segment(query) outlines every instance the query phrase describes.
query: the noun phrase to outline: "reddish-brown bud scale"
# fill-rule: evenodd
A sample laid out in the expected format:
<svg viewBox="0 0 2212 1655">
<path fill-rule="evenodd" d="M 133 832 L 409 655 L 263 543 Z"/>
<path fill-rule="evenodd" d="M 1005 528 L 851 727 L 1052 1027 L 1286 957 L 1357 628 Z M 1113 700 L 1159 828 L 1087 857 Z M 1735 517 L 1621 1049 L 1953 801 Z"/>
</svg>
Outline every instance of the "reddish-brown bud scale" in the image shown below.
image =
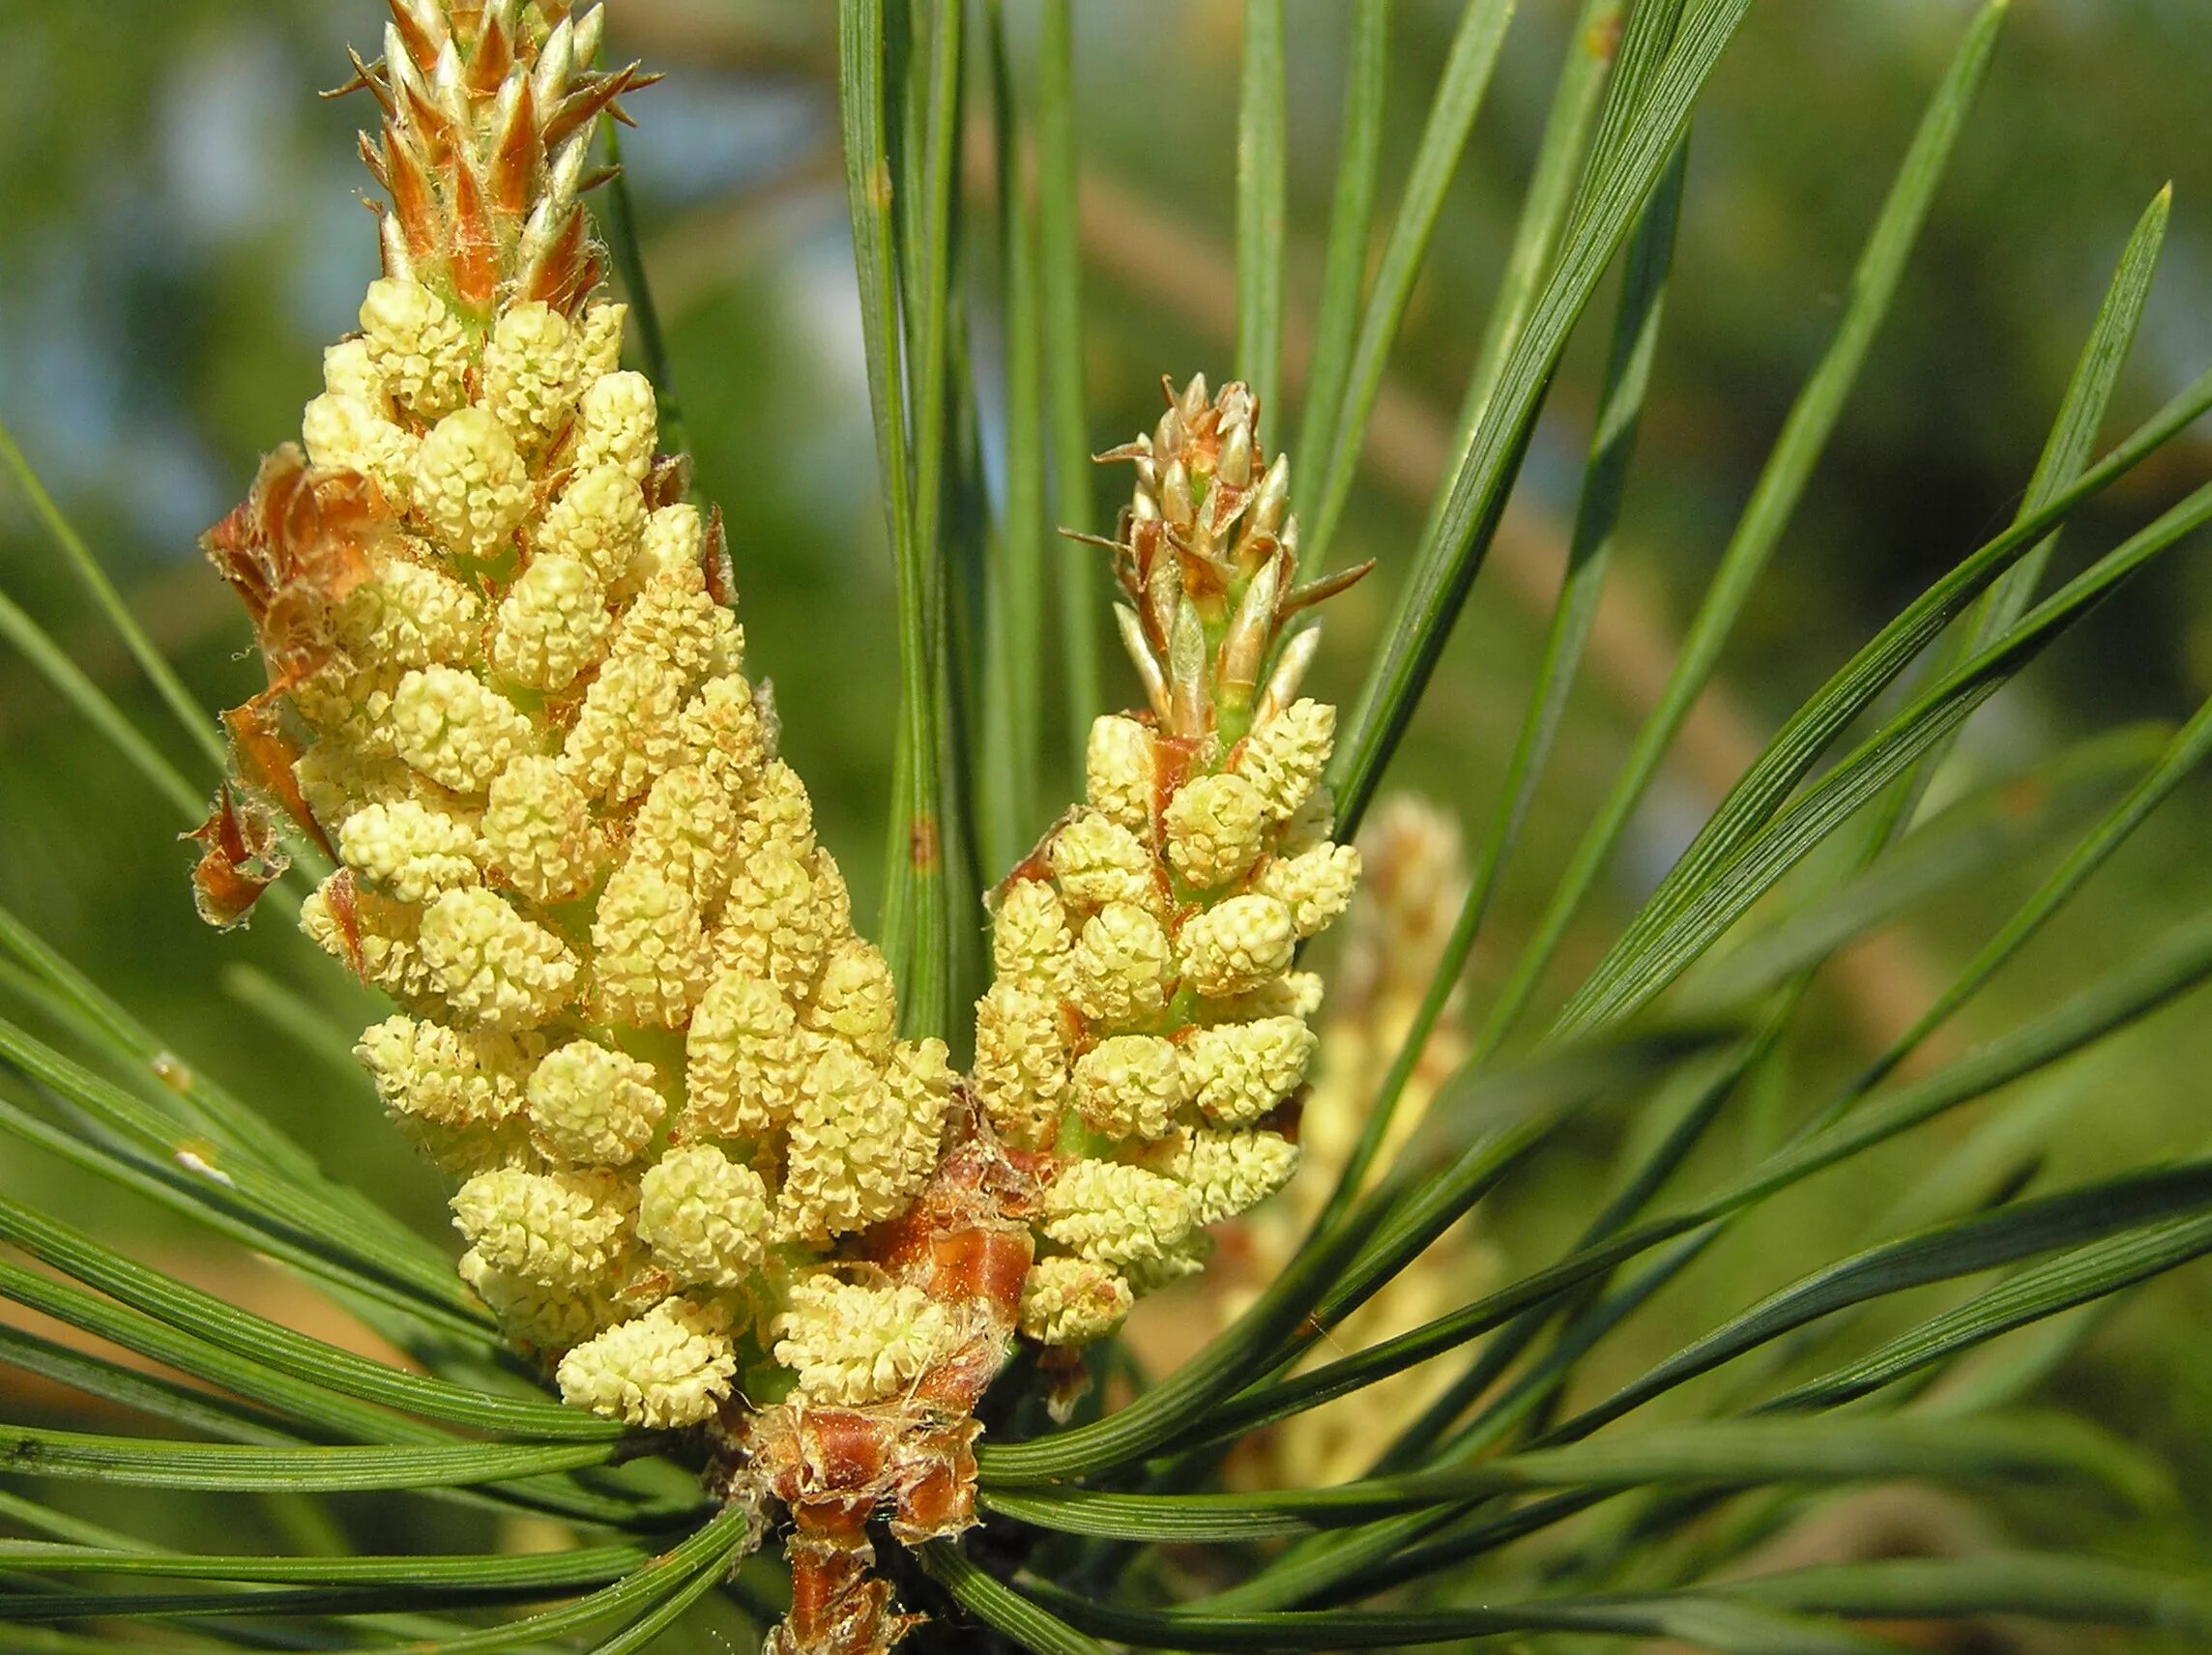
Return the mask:
<svg viewBox="0 0 2212 1655">
<path fill-rule="evenodd" d="M 917 1205 L 899 1216 L 872 1229 L 865 1237 L 866 1250 L 870 1259 L 896 1274 L 902 1274 L 928 1258 L 933 1230 L 930 1221 Z"/>
<path fill-rule="evenodd" d="M 1203 743 L 1196 740 L 1158 734 L 1154 740 L 1155 767 L 1152 786 L 1151 818 L 1154 823 L 1159 821 L 1169 802 L 1197 767 Z"/>
<path fill-rule="evenodd" d="M 490 196 L 497 211 L 517 220 L 528 212 L 532 183 L 546 157 L 538 123 L 534 95 L 527 83 L 523 84 L 494 152 L 489 183 Z"/>
<path fill-rule="evenodd" d="M 707 591 L 716 603 L 730 608 L 736 601 L 734 571 L 729 552 L 726 530 L 720 508 L 717 504 L 710 509 L 702 550 L 701 561 Z M 684 490 L 680 483 L 668 498 L 656 501 L 657 505 L 673 504 L 682 498 Z M 655 482 L 664 481 L 657 475 Z"/>
<path fill-rule="evenodd" d="M 310 473 L 299 449 L 287 444 L 265 458 L 247 500 L 202 537 L 203 549 L 247 608 L 267 664 L 272 689 L 282 691 L 331 659 L 333 611 L 369 574 L 369 549 L 391 531 L 380 495 L 370 480 L 353 474 Z"/>
<path fill-rule="evenodd" d="M 821 1409 L 806 1413 L 800 1427 L 803 1463 L 813 1488 L 793 1490 L 800 1497 L 820 1503 L 820 1495 L 843 1493 L 871 1496 L 883 1484 L 888 1456 L 879 1422 L 854 1410 Z"/>
<path fill-rule="evenodd" d="M 598 262 L 587 252 L 589 235 L 585 217 L 580 207 L 566 217 L 544 259 L 533 273 L 524 296 L 566 311 L 573 309 L 584 293 L 597 282 Z"/>
<path fill-rule="evenodd" d="M 438 220 L 427 178 L 410 148 L 388 126 L 384 151 L 384 163 L 379 176 L 392 199 L 392 211 L 399 224 L 410 254 L 419 259 L 427 258 L 438 246 Z"/>
<path fill-rule="evenodd" d="M 356 133 L 357 154 L 364 167 L 379 186 L 389 191 L 391 188 L 389 174 L 383 156 L 366 131 Z M 381 213 L 386 210 L 380 204 L 370 203 L 372 211 Z M 362 85 L 370 84 L 363 80 Z"/>
<path fill-rule="evenodd" d="M 611 113 L 626 125 L 630 124 L 616 106 L 616 101 L 623 93 L 651 85 L 660 76 L 644 74 L 634 64 L 571 96 L 564 101 L 546 124 L 545 140 L 548 148 L 558 148 L 564 139 L 582 130 L 603 112 Z"/>
<path fill-rule="evenodd" d="M 428 166 L 441 166 L 451 159 L 451 151 L 449 124 L 444 113 L 425 98 L 420 86 L 411 83 L 401 88 L 412 136 L 401 133 L 393 133 L 391 140 L 411 148 L 420 146 L 422 153 L 420 160 Z"/>
<path fill-rule="evenodd" d="M 488 95 L 496 91 L 513 66 L 512 44 L 503 16 L 495 14 L 491 18 L 490 28 L 484 30 L 470 57 L 466 83 L 471 91 L 480 96 Z"/>
<path fill-rule="evenodd" d="M 480 313 L 488 312 L 496 293 L 499 274 L 495 244 L 482 187 L 472 166 L 464 161 L 453 168 L 453 196 L 450 268 L 456 293 L 464 305 Z"/>
<path fill-rule="evenodd" d="M 1011 1319 L 1018 1306 L 1022 1280 L 1033 1256 L 1033 1244 L 1026 1229 L 973 1229 L 938 1233 L 930 1238 L 928 1289 L 940 1300 L 977 1300 Z"/>
<path fill-rule="evenodd" d="M 919 1481 L 904 1494 L 893 1526 L 901 1539 L 910 1543 L 942 1534 L 961 1531 L 975 1524 L 975 1496 L 972 1475 L 963 1474 L 966 1468 L 941 1462 L 932 1465 Z"/>
<path fill-rule="evenodd" d="M 388 0 L 388 8 L 402 43 L 415 66 L 422 73 L 428 74 L 434 70 L 439 50 L 438 43 L 425 31 L 403 0 Z"/>
</svg>

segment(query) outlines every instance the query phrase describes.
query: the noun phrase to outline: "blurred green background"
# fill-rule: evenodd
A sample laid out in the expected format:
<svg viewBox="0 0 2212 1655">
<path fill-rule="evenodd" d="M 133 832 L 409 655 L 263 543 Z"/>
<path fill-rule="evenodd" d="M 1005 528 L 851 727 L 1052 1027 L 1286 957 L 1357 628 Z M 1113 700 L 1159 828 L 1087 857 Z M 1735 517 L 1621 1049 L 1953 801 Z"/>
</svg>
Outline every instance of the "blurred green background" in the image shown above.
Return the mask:
<svg viewBox="0 0 2212 1655">
<path fill-rule="evenodd" d="M 375 259 L 351 136 L 368 105 L 311 95 L 342 78 L 346 43 L 372 56 L 382 7 L 361 0 L 1 0 L 0 417 L 207 704 L 232 705 L 260 685 L 244 621 L 194 547 L 318 386 L 320 347 L 347 329 Z M 1591 959 L 1762 737 L 1886 616 L 2010 514 L 2124 236 L 2161 183 L 2177 191 L 2165 266 L 2114 418 L 2124 427 L 2212 360 L 2212 17 L 2198 0 L 2040 0 L 2016 7 L 1968 133 L 1867 372 L 1704 711 L 1566 956 Z M 833 8 L 761 0 L 618 0 L 609 49 L 669 72 L 634 103 L 627 156 L 704 492 L 728 514 L 753 672 L 775 681 L 787 743 L 865 915 L 875 907 L 895 692 L 892 617 L 835 145 Z M 1697 130 L 1680 251 L 1623 534 L 1623 599 L 1601 638 L 1474 980 L 1474 999 L 1575 842 L 1797 388 L 1832 326 L 1860 239 L 1969 8 L 1963 0 L 1765 0 L 1724 63 Z M 284 1033 L 271 1000 L 301 996 L 353 1017 L 366 1002 L 275 922 L 221 940 L 192 919 L 175 822 L 12 653 L 0 652 L 0 898 L 173 1040 L 355 1175 L 436 1227 L 441 1192 L 411 1163 L 334 1048 Z M 1091 430 L 1100 448 L 1155 417 L 1158 376 L 1227 367 L 1237 6 L 1225 0 L 1123 0 L 1077 7 Z M 1525 0 L 1412 305 L 1336 562 L 1375 557 L 1380 572 L 1339 607 L 1316 682 L 1349 699 L 1409 556 L 1482 325 L 1574 10 L 1567 0 Z M 1397 773 L 1480 824 L 1518 721 L 1600 368 L 1604 325 L 1586 328 L 1555 389 L 1499 559 L 1484 577 Z M 2182 717 L 2212 685 L 2212 578 L 2191 551 L 2160 564 L 1971 725 L 1953 784 L 2002 772 L 2111 723 Z M 2132 1301 L 2058 1375 L 2053 1387 L 2168 1457 L 2197 1509 L 2145 1545 L 2185 1552 L 2212 1525 L 2212 1370 L 2200 1359 L 2212 1273 L 2198 1265 Z M 2212 1037 L 2188 1006 L 2048 1082 L 2048 1182 L 2201 1147 Z M 2202 786 L 2171 804 L 1958 1031 L 1998 1029 L 2135 950 L 2208 888 Z M 1921 1003 L 2040 871 L 2027 866 L 1953 895 L 1847 961 L 1792 1070 L 1809 1088 Z M 1802 1268 L 1873 1237 L 1865 1219 L 1911 1191 L 1915 1149 L 1817 1184 L 1779 1233 L 1660 1300 L 1647 1343 L 1674 1343 Z M 1337 0 L 1290 0 L 1293 332 L 1310 322 L 1326 225 L 1347 11 Z M 198 771 L 12 484 L 0 485 L 0 589 L 16 596 L 197 780 Z M 1389 212 L 1457 8 L 1400 0 L 1382 172 Z M 2205 470 L 2202 435 L 2184 441 L 2083 517 L 2059 552 L 2065 568 L 2147 518 Z M 1586 1165 L 1559 1164 L 1507 1201 L 1529 1246 L 1578 1222 L 1608 1144 L 1594 1129 Z M 180 1237 L 101 1192 L 101 1227 L 179 1263 Z M 1026 99 L 1034 9 L 1007 0 L 1014 65 Z M 969 312 L 979 362 L 996 361 L 987 268 Z M 0 1180 L 53 1186 L 54 1168 L 2 1166 Z"/>
</svg>

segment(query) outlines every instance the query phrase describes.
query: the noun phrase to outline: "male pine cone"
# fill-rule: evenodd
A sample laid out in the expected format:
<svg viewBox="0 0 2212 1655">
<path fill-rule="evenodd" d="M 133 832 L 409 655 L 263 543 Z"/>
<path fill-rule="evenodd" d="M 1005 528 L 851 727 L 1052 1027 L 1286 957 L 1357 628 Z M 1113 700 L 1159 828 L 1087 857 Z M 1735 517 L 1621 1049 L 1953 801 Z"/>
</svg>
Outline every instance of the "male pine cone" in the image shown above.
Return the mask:
<svg viewBox="0 0 2212 1655">
<path fill-rule="evenodd" d="M 368 162 L 393 198 L 358 334 L 331 348 L 301 438 L 266 462 L 250 498 L 208 540 L 259 624 L 271 688 L 229 717 L 241 776 L 218 802 L 200 888 L 235 897 L 273 871 L 272 810 L 284 807 L 340 864 L 303 907 L 307 934 L 403 1008 L 365 1032 L 356 1050 L 395 1118 L 459 1186 L 452 1210 L 470 1244 L 461 1270 L 517 1343 L 544 1356 L 569 1402 L 643 1426 L 691 1426 L 712 1416 L 742 1372 L 755 1400 L 789 1389 L 776 1361 L 839 1400 L 865 1400 L 917 1357 L 911 1328 L 899 1362 L 798 1363 L 835 1281 L 821 1266 L 840 1238 L 897 1214 L 935 1169 L 954 1084 L 941 1041 L 898 1041 L 892 981 L 880 952 L 856 934 L 836 862 L 815 840 L 806 788 L 777 756 L 774 713 L 745 677 L 720 525 L 685 501 L 685 464 L 660 454 L 653 387 L 619 364 L 624 307 L 593 298 L 598 266 L 577 197 L 596 119 L 638 74 L 591 73 L 600 16 L 556 6 L 451 8 L 401 3 L 381 63 L 359 71 L 387 116 Z"/>
<path fill-rule="evenodd" d="M 1208 1230 L 1273 1194 L 1296 1170 L 1295 1103 L 1317 1042 L 1306 1023 L 1320 1002 L 1320 979 L 1293 967 L 1297 946 L 1343 913 L 1358 877 L 1358 852 L 1328 841 L 1332 803 L 1322 780 L 1333 738 L 1334 709 L 1295 696 L 1315 634 L 1283 635 L 1288 620 L 1345 582 L 1295 589 L 1296 528 L 1287 513 L 1289 464 L 1260 451 L 1255 399 L 1238 384 L 1209 400 L 1202 376 L 1175 393 L 1156 429 L 1108 456 L 1135 462 L 1138 483 L 1113 544 L 1124 638 L 1151 704 L 1144 712 L 1099 717 L 1086 746 L 1086 798 L 996 895 L 993 986 L 976 1006 L 974 1093 L 1000 1139 L 1042 1167 L 1037 1258 L 1023 1291 L 1021 1330 L 1048 1346 L 1077 1346 L 1114 1331 L 1140 1295 L 1204 1268 Z"/>
</svg>

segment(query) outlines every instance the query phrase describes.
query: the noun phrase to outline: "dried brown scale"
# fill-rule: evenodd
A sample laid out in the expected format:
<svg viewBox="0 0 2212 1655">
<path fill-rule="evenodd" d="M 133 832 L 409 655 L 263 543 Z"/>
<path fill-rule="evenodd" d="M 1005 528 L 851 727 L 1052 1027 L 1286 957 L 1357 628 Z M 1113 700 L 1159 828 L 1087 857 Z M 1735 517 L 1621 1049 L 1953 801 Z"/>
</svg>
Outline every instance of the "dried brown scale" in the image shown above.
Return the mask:
<svg viewBox="0 0 2212 1655">
<path fill-rule="evenodd" d="M 268 886 L 290 865 L 274 812 L 257 798 L 237 793 L 226 783 L 219 789 L 216 805 L 208 820 L 182 837 L 198 842 L 203 848 L 192 874 L 195 908 L 203 920 L 223 929 L 243 922 Z"/>
<path fill-rule="evenodd" d="M 369 553 L 388 532 L 381 493 L 371 479 L 354 475 L 311 474 L 299 448 L 288 444 L 264 459 L 247 501 L 209 532 L 202 541 L 213 563 L 244 602 L 271 674 L 271 693 L 280 693 L 323 665 L 337 648 L 330 627 L 335 608 L 369 576 Z"/>
</svg>

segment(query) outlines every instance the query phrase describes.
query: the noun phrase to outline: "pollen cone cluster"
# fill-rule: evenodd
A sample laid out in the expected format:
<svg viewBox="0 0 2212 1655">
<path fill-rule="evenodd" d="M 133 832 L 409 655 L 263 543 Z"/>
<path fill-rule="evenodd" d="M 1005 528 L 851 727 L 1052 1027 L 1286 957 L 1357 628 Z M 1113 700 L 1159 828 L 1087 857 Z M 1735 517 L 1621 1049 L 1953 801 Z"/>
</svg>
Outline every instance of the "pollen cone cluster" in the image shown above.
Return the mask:
<svg viewBox="0 0 2212 1655">
<path fill-rule="evenodd" d="M 249 499 L 207 541 L 260 627 L 271 688 L 229 717 L 240 772 L 206 828 L 200 892 L 217 918 L 235 917 L 276 862 L 272 825 L 282 810 L 338 864 L 304 905 L 303 928 L 399 1007 L 356 1048 L 397 1121 L 459 1183 L 452 1213 L 469 1245 L 461 1270 L 517 1343 L 546 1359 L 569 1402 L 641 1426 L 682 1427 L 709 1419 L 742 1376 L 755 1396 L 790 1387 L 855 1399 L 893 1388 L 928 1358 L 937 1324 L 895 1294 L 824 1267 L 839 1240 L 898 1214 L 935 1169 L 954 1087 L 942 1043 L 898 1041 L 891 977 L 878 950 L 855 934 L 837 864 L 815 840 L 807 790 L 777 755 L 773 710 L 745 676 L 720 524 L 687 502 L 684 462 L 659 455 L 654 390 L 618 362 L 625 312 L 591 296 L 597 266 L 575 197 L 592 123 L 635 73 L 590 74 L 598 13 L 571 20 L 558 5 L 440 8 L 399 0 L 383 62 L 359 71 L 388 116 L 370 162 L 393 198 L 358 334 L 331 348 L 297 447 L 271 456 Z"/>
<path fill-rule="evenodd" d="M 1319 979 L 1293 968 L 1298 946 L 1345 911 L 1359 872 L 1358 852 L 1330 842 L 1331 800 L 1321 779 L 1331 749 L 1334 709 L 1295 695 L 1313 633 L 1282 638 L 1283 623 L 1324 590 L 1295 590 L 1295 524 L 1287 517 L 1288 465 L 1259 452 L 1254 398 L 1238 384 L 1209 400 L 1203 378 L 1175 394 L 1156 430 L 1110 456 L 1135 461 L 1138 484 L 1114 546 L 1124 636 L 1152 703 L 1145 712 L 1098 718 L 1088 737 L 1086 798 L 996 894 L 993 986 L 977 1005 L 974 1094 L 998 1137 L 1042 1169 L 1036 1260 L 1023 1289 L 1021 1331 L 1050 1348 L 1081 1345 L 1115 1330 L 1139 1295 L 1204 1268 L 1210 1227 L 1246 1210 L 1285 1184 L 1297 1165 L 1295 1102 L 1314 1056 Z"/>
<path fill-rule="evenodd" d="M 380 186 L 382 268 L 290 444 L 204 544 L 249 612 L 268 669 L 268 689 L 225 715 L 235 765 L 203 828 L 194 893 L 211 921 L 238 923 L 304 840 L 334 865 L 300 912 L 305 932 L 396 1006 L 356 1048 L 395 1119 L 454 1180 L 463 1276 L 573 1405 L 645 1428 L 705 1427 L 710 1486 L 731 1501 L 786 1512 L 794 1608 L 767 1646 L 780 1655 L 880 1655 L 911 1625 L 873 1568 L 873 1523 L 912 1545 L 975 1524 L 976 1408 L 1025 1332 L 1066 1379 L 1071 1350 L 1114 1330 L 1137 1295 L 1202 1267 L 1208 1228 L 1246 1210 L 1290 1177 L 1319 988 L 1294 958 L 1351 900 L 1358 855 L 1328 840 L 1331 709 L 1296 694 L 1316 636 L 1288 623 L 1344 580 L 1297 588 L 1286 463 L 1260 454 L 1251 394 L 1192 382 L 1150 434 L 1109 456 L 1135 461 L 1139 483 L 1112 547 L 1147 710 L 1100 719 L 1089 736 L 1087 796 L 995 896 L 993 983 L 978 1006 L 974 1075 L 954 1076 L 942 1041 L 901 1039 L 886 960 L 853 930 L 846 889 L 778 741 L 768 691 L 747 680 L 721 523 L 689 502 L 686 461 L 662 454 L 653 387 L 620 365 L 624 308 L 597 297 L 601 261 L 581 204 L 592 131 L 643 75 L 595 71 L 600 16 L 555 0 L 393 0 L 383 58 L 354 68 L 383 117 L 364 155 Z"/>
</svg>

